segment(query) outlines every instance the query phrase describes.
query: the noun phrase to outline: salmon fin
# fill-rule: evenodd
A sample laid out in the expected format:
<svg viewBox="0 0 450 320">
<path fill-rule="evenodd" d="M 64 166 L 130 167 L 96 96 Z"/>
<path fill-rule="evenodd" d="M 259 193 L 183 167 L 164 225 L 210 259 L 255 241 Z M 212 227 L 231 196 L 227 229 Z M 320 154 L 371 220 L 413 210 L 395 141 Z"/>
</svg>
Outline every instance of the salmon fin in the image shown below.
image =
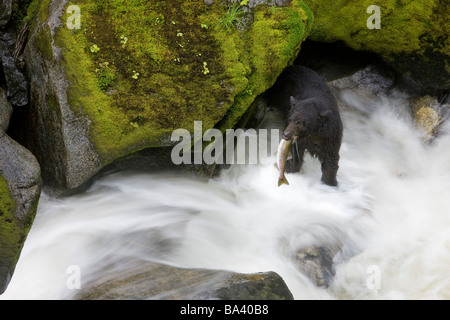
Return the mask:
<svg viewBox="0 0 450 320">
<path fill-rule="evenodd" d="M 289 183 L 286 177 L 283 174 L 283 177 L 278 179 L 278 187 L 279 187 L 284 184 L 287 185 L 289 185 Z"/>
</svg>

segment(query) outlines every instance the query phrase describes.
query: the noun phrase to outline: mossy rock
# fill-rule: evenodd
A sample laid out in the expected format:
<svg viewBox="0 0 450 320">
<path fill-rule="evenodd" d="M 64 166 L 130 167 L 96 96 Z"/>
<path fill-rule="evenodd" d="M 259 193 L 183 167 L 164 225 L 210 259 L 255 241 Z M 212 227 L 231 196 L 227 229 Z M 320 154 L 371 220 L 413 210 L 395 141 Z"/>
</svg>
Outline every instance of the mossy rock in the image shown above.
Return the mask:
<svg viewBox="0 0 450 320">
<path fill-rule="evenodd" d="M 285 1 L 283 6 L 267 5 L 242 6 L 236 1 L 215 1 L 209 6 L 202 0 L 133 1 L 115 0 L 80 0 L 75 4 L 80 7 L 81 29 L 69 28 L 67 22 L 73 22 L 73 12 L 67 12 L 69 1 L 36 0 L 30 8 L 36 8 L 35 16 L 25 52 L 28 74 L 31 81 L 31 126 L 35 132 L 29 135 L 27 143 L 37 156 L 41 164 L 45 181 L 57 188 L 72 189 L 79 187 L 103 167 L 117 159 L 143 149 L 171 145 L 170 136 L 175 129 L 184 128 L 193 131 L 194 121 L 203 121 L 203 131 L 215 127 L 222 129 L 233 127 L 258 95 L 271 87 L 282 70 L 294 60 L 311 27 L 313 18 L 307 6 L 300 0 Z"/>
<path fill-rule="evenodd" d="M 27 150 L 0 130 L 0 239 L 0 295 L 6 289 L 13 274 L 26 238 L 30 229 L 36 213 L 41 190 L 41 181 L 39 165 L 33 155 Z"/>
<path fill-rule="evenodd" d="M 351 48 L 377 53 L 401 73 L 410 76 L 426 88 L 441 89 L 450 89 L 450 42 L 448 30 L 448 22 L 450 18 L 450 3 L 446 0 L 387 0 L 376 3 L 370 0 L 339 0 L 335 1 L 321 0 L 304 0 L 315 14 L 315 23 L 310 38 L 316 41 L 329 42 L 342 41 Z M 381 24 L 380 29 L 368 29 L 367 20 L 373 13 L 367 13 L 368 6 L 379 5 L 381 17 Z"/>
</svg>

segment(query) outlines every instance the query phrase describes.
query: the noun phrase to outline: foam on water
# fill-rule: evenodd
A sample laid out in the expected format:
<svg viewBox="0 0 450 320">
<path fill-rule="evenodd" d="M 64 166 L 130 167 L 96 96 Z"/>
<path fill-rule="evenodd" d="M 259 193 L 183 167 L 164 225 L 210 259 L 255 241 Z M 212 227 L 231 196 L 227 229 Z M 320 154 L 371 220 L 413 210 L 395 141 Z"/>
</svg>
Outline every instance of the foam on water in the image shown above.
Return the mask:
<svg viewBox="0 0 450 320">
<path fill-rule="evenodd" d="M 35 222 L 30 232 L 9 288 L 0 298 L 5 299 L 59 299 L 72 297 L 75 291 L 68 288 L 69 266 L 77 266 L 81 272 L 82 285 L 96 271 L 110 263 L 121 264 L 132 258 L 165 262 L 173 265 L 247 272 L 274 271 L 282 276 L 297 299 L 450 299 L 450 131 L 444 127 L 440 136 L 431 144 L 425 144 L 408 111 L 406 97 L 399 94 L 375 98 L 343 91 L 340 96 L 343 106 L 341 110 L 345 130 L 338 176 L 339 188 L 331 188 L 320 183 L 320 165 L 316 159 L 308 158 L 300 174 L 286 174 L 291 186 L 277 187 L 278 171 L 274 168 L 275 154 L 258 165 L 236 165 L 223 172 L 219 178 L 204 181 L 177 175 L 124 172 L 103 178 L 85 193 L 65 199 L 54 199 L 43 194 Z M 291 257 L 297 250 L 316 245 L 338 245 L 343 250 L 335 259 L 336 275 L 331 287 L 326 289 L 316 287 L 294 264 Z M 280 122 L 275 120 L 265 124 L 266 128 Z"/>
</svg>

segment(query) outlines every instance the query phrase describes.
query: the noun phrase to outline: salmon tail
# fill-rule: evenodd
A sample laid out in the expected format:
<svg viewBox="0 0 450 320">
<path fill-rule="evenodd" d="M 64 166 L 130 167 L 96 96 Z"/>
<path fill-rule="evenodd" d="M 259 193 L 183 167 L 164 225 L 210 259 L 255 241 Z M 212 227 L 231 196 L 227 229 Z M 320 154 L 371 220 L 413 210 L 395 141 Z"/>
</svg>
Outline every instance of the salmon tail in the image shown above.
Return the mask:
<svg viewBox="0 0 450 320">
<path fill-rule="evenodd" d="M 289 183 L 286 177 L 284 175 L 278 179 L 278 187 L 279 187 L 284 184 L 287 185 L 289 185 Z"/>
</svg>

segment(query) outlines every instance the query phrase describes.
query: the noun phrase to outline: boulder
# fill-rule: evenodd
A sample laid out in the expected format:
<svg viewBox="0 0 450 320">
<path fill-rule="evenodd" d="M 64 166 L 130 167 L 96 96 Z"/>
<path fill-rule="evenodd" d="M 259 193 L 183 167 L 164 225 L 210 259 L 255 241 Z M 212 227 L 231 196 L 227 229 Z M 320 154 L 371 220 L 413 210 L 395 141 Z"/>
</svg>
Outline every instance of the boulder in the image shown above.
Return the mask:
<svg viewBox="0 0 450 320">
<path fill-rule="evenodd" d="M 250 274 L 243 274 L 217 270 L 195 269 L 187 269 L 150 262 L 140 262 L 131 263 L 127 269 L 116 270 L 111 266 L 111 270 L 103 269 L 98 273 L 99 278 L 86 284 L 74 298 L 82 300 L 145 300 L 149 299 L 166 300 L 210 300 L 214 299 L 229 300 L 293 300 L 293 296 L 282 278 L 277 274 L 273 272 Z"/>
<path fill-rule="evenodd" d="M 383 66 L 374 64 L 371 64 L 366 67 L 357 71 L 349 76 L 334 80 L 329 83 L 330 86 L 336 89 L 342 90 L 347 89 L 364 94 L 374 95 L 375 96 L 381 94 L 386 94 L 394 87 L 396 75 L 393 71 Z"/>
<path fill-rule="evenodd" d="M 36 212 L 41 190 L 40 168 L 34 156 L 27 150 L 0 130 L 0 239 L 0 294 L 4 292 L 12 276 L 21 251 L 29 230 L 34 219 Z"/>
<path fill-rule="evenodd" d="M 30 111 L 24 126 L 35 130 L 23 138 L 23 143 L 32 150 L 40 162 L 45 183 L 53 189 L 65 191 L 79 188 L 108 164 L 146 148 L 170 147 L 176 143 L 169 140 L 174 129 L 183 128 L 193 131 L 194 121 L 202 121 L 204 131 L 213 127 L 223 129 L 233 127 L 256 98 L 271 86 L 284 68 L 294 60 L 311 27 L 312 15 L 303 1 L 272 1 L 269 5 L 249 0 L 250 6 L 240 6 L 239 2 L 225 1 L 148 1 L 124 5 L 119 1 L 100 2 L 92 0 L 78 3 L 82 17 L 79 29 L 70 24 L 75 19 L 73 11 L 67 12 L 69 1 L 41 0 L 38 6 L 24 53 L 30 84 Z"/>
<path fill-rule="evenodd" d="M 314 13 L 315 18 L 310 37 L 314 41 L 328 42 L 343 41 L 347 46 L 362 51 L 370 51 L 379 55 L 400 73 L 409 76 L 419 83 L 428 90 L 443 89 L 450 89 L 450 53 L 448 49 L 450 45 L 450 39 L 448 35 L 448 22 L 450 18 L 450 3 L 446 0 L 387 1 L 379 3 L 381 22 L 380 29 L 372 29 L 367 27 L 367 21 L 373 14 L 372 10 L 367 13 L 369 6 L 377 4 L 369 0 L 361 1 L 357 0 L 341 1 L 315 0 L 304 0 Z"/>
</svg>

